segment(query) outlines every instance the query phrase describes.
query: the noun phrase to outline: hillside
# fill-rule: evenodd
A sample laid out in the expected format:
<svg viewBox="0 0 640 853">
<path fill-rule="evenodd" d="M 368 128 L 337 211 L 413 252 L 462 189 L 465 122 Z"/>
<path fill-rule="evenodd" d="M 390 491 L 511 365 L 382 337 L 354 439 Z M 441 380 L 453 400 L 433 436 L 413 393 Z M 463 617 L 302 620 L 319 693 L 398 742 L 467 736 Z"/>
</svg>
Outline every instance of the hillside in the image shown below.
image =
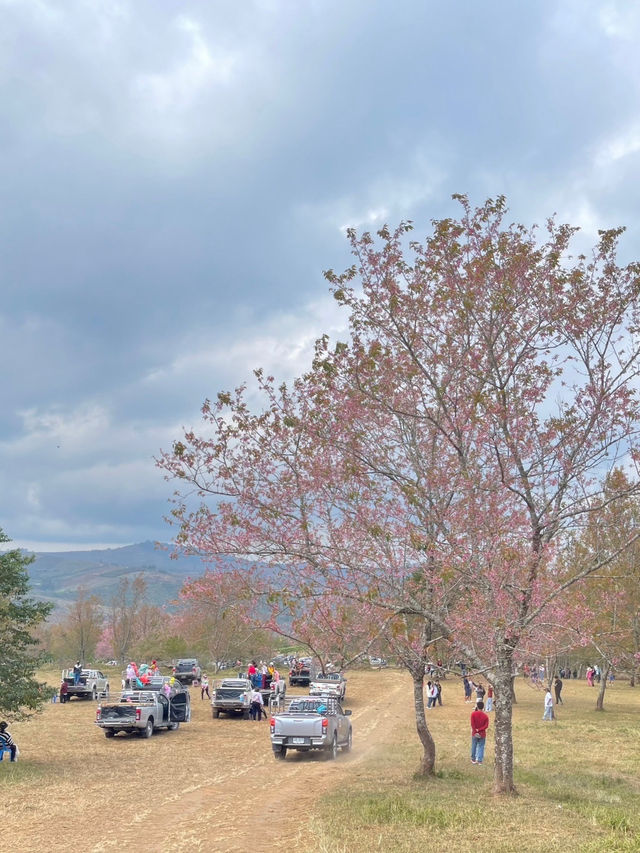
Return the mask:
<svg viewBox="0 0 640 853">
<path fill-rule="evenodd" d="M 36 597 L 54 602 L 58 606 L 63 605 L 74 599 L 79 586 L 83 586 L 89 594 L 97 594 L 107 601 L 115 591 L 121 578 L 128 576 L 132 579 L 136 574 L 143 573 L 148 585 L 147 599 L 150 603 L 163 604 L 174 599 L 186 579 L 199 576 L 204 570 L 201 560 L 195 557 L 170 559 L 170 546 L 157 545 L 151 541 L 118 548 L 84 551 L 35 553 L 35 562 L 28 568 L 33 592 Z"/>
</svg>

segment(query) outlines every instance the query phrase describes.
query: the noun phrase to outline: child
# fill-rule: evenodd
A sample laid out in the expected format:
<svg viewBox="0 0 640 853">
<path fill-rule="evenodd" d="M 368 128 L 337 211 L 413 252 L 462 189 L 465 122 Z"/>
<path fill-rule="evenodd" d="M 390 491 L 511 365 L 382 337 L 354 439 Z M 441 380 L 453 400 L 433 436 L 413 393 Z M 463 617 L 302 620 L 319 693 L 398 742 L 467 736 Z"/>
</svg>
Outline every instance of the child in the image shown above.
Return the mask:
<svg viewBox="0 0 640 853">
<path fill-rule="evenodd" d="M 493 699 L 494 693 L 493 686 L 489 684 L 487 689 L 486 700 L 486 712 L 489 712 L 493 710 Z"/>
</svg>

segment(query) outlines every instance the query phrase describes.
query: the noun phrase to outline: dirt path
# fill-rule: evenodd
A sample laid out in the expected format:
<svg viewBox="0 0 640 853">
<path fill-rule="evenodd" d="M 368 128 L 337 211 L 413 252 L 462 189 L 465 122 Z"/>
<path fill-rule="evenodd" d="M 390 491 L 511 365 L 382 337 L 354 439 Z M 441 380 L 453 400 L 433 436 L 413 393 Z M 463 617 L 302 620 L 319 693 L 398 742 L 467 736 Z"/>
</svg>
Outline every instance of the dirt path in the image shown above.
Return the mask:
<svg viewBox="0 0 640 853">
<path fill-rule="evenodd" d="M 275 762 L 272 755 L 266 722 L 254 723 L 231 719 L 207 720 L 207 725 L 216 730 L 214 766 L 209 776 L 192 785 L 176 785 L 172 791 L 172 780 L 168 780 L 169 789 L 163 799 L 148 803 L 128 820 L 110 828 L 101 841 L 90 849 L 95 853 L 108 853 L 112 850 L 160 849 L 173 851 L 212 850 L 229 853 L 251 849 L 252 840 L 259 837 L 261 849 L 272 841 L 290 845 L 299 837 L 320 793 L 342 785 L 375 748 L 380 738 L 389 736 L 398 715 L 406 713 L 398 706 L 404 704 L 408 691 L 406 680 L 393 674 L 384 695 L 384 702 L 368 702 L 365 695 L 371 692 L 371 674 L 356 674 L 350 680 L 347 706 L 353 709 L 354 748 L 349 755 L 341 755 L 334 763 L 318 753 L 307 754 L 293 753 L 283 762 Z M 304 826 L 300 823 L 299 815 L 305 815 Z"/>
</svg>

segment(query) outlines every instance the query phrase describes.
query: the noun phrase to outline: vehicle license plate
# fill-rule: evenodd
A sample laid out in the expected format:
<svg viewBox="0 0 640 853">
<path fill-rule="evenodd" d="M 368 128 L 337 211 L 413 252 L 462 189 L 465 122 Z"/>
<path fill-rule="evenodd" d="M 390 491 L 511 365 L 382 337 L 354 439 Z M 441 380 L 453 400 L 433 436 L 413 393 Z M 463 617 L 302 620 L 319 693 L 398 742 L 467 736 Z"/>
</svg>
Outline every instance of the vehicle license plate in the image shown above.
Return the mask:
<svg viewBox="0 0 640 853">
<path fill-rule="evenodd" d="M 304 744 L 305 742 L 305 738 L 303 737 L 293 737 L 292 739 L 292 743 L 295 744 Z"/>
</svg>

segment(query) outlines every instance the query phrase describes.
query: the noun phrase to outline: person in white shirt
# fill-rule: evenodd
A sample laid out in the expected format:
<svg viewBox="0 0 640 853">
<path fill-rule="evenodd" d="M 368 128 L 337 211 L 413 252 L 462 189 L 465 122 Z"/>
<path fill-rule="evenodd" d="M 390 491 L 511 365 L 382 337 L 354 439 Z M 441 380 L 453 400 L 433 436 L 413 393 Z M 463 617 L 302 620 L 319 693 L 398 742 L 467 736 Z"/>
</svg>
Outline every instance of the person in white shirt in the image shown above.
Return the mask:
<svg viewBox="0 0 640 853">
<path fill-rule="evenodd" d="M 550 688 L 547 688 L 544 701 L 544 711 L 543 720 L 553 721 L 553 700 Z"/>
<path fill-rule="evenodd" d="M 254 688 L 251 694 L 250 713 L 251 719 L 260 721 L 262 716 L 264 703 L 263 700 L 262 695 L 258 690 Z"/>
<path fill-rule="evenodd" d="M 209 682 L 208 678 L 206 674 L 202 674 L 200 685 L 201 687 L 201 700 L 203 700 L 205 693 L 210 700 L 211 698 L 209 688 Z"/>
</svg>

